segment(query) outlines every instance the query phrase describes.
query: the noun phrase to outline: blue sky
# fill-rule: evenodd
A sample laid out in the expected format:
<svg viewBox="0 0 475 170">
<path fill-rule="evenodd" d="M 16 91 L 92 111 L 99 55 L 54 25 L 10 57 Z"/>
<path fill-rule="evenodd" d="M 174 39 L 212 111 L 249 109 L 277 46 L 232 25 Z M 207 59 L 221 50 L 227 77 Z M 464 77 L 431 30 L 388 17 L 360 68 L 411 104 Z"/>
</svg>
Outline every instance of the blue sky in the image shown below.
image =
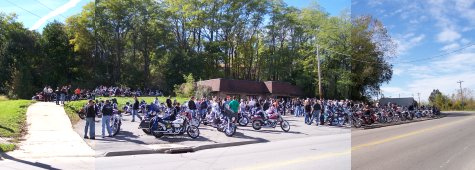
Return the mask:
<svg viewBox="0 0 475 170">
<path fill-rule="evenodd" d="M 23 22 L 25 27 L 35 30 L 41 31 L 44 26 L 49 22 L 56 20 L 64 22 L 66 16 L 67 17 L 79 13 L 84 5 L 94 0 L 0 0 L 0 11 L 7 14 L 12 13 L 16 13 L 18 16 L 18 20 Z M 349 9 L 351 5 L 350 0 L 322 0 L 316 1 L 327 11 L 332 15 L 339 15 L 344 8 Z M 310 5 L 314 0 L 284 0 L 288 5 L 293 6 L 300 8 L 306 7 Z"/>
<path fill-rule="evenodd" d="M 410 97 L 414 96 L 417 100 L 417 93 L 421 93 L 421 101 L 427 101 L 427 99 L 433 89 L 439 89 L 442 93 L 447 94 L 457 93 L 459 85 L 456 81 L 463 80 L 462 86 L 475 90 L 475 45 L 473 45 L 475 34 L 475 0 L 425 0 L 421 1 L 417 0 L 352 0 L 352 16 L 365 15 L 370 14 L 383 22 L 391 36 L 398 46 L 397 53 L 394 59 L 390 60 L 394 67 L 394 73 L 391 82 L 383 85 L 382 90 L 383 94 L 387 97 Z"/>
</svg>

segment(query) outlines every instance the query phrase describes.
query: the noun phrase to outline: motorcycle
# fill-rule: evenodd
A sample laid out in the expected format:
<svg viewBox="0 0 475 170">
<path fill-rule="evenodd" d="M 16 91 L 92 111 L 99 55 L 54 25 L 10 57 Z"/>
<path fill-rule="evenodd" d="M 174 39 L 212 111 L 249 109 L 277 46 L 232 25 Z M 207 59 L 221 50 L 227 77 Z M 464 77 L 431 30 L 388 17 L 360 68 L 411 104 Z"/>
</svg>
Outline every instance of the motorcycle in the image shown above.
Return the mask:
<svg viewBox="0 0 475 170">
<path fill-rule="evenodd" d="M 116 136 L 119 133 L 121 125 L 121 116 L 120 112 L 116 109 L 113 110 L 113 115 L 111 116 L 110 125 L 110 126 L 112 130 L 112 136 Z"/>
<path fill-rule="evenodd" d="M 247 126 L 250 121 L 250 112 L 248 111 L 243 111 L 245 112 L 241 112 L 239 116 L 238 122 L 240 126 Z"/>
<path fill-rule="evenodd" d="M 270 116 L 266 116 L 266 112 L 265 114 L 263 111 L 261 111 L 257 113 L 251 118 L 252 122 L 252 126 L 255 130 L 259 130 L 263 127 L 274 128 L 278 125 L 280 125 L 281 129 L 285 132 L 288 132 L 290 129 L 290 124 L 285 120 L 283 118 L 278 112 L 276 114 L 275 112 L 270 114 Z"/>
<path fill-rule="evenodd" d="M 231 137 L 235 134 L 237 127 L 233 122 L 234 122 L 235 118 L 229 110 L 224 112 L 222 112 L 221 117 L 220 115 L 218 120 L 217 118 L 217 130 L 225 133 L 226 136 Z M 229 113 L 226 113 L 227 112 Z"/>
<path fill-rule="evenodd" d="M 125 106 L 123 108 L 124 113 L 132 113 L 132 104 L 131 106 L 130 102 L 126 102 Z"/>
<path fill-rule="evenodd" d="M 188 112 L 182 112 L 181 114 L 177 116 L 176 120 L 172 121 L 168 121 L 164 120 L 157 114 L 152 117 L 149 122 L 145 121 L 139 125 L 139 129 L 147 129 L 150 133 L 151 134 L 157 138 L 159 138 L 165 135 L 182 135 L 186 132 L 190 137 L 194 139 L 198 137 L 200 133 L 198 127 L 191 124 L 190 125 L 191 114 Z"/>
</svg>

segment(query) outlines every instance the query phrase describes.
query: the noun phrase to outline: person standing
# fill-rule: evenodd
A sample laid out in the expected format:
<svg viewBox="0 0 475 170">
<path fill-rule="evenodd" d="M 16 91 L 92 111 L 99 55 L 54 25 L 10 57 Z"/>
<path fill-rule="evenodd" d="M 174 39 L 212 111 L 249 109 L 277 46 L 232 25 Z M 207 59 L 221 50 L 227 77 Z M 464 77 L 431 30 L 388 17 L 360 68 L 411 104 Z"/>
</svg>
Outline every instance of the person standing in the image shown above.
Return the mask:
<svg viewBox="0 0 475 170">
<path fill-rule="evenodd" d="M 236 100 L 236 96 L 233 96 L 233 100 L 229 102 L 229 108 L 233 113 L 232 117 L 229 118 L 233 119 L 231 118 L 234 117 L 236 117 L 236 116 L 238 113 L 239 105 L 240 105 L 238 101 Z"/>
<path fill-rule="evenodd" d="M 312 117 L 310 121 L 309 120 L 309 125 L 311 125 L 312 121 L 315 119 L 316 126 L 318 126 L 319 118 L 319 114 L 320 116 L 322 108 L 320 102 L 320 101 L 315 99 L 315 101 L 312 108 Z"/>
<path fill-rule="evenodd" d="M 192 114 L 193 118 L 196 118 L 196 113 L 197 107 L 195 101 L 194 102 L 195 97 L 193 95 L 190 100 L 188 102 L 188 108 Z"/>
<path fill-rule="evenodd" d="M 102 107 L 102 122 L 102 138 L 106 137 L 105 136 L 105 128 L 107 128 L 108 136 L 109 137 L 113 136 L 111 134 L 112 129 L 111 131 L 110 120 L 113 112 L 113 108 L 112 105 L 111 105 L 109 100 L 106 100 L 105 104 Z"/>
<path fill-rule="evenodd" d="M 137 98 L 137 96 L 135 96 L 134 99 L 135 101 L 133 105 L 132 118 L 132 122 L 135 122 L 135 116 L 137 116 L 141 121 L 142 119 L 138 114 L 139 106 L 139 102 Z"/>
<path fill-rule="evenodd" d="M 309 99 L 307 98 L 304 102 L 304 113 L 305 111 L 304 115 L 305 119 L 304 117 L 306 123 L 310 124 L 309 122 L 311 115 L 311 104 Z"/>
<path fill-rule="evenodd" d="M 60 105 L 60 96 L 61 92 L 58 86 L 56 90 L 55 89 L 56 99 L 56 105 Z"/>
<path fill-rule="evenodd" d="M 86 115 L 86 123 L 84 133 L 84 138 L 87 139 L 95 139 L 95 119 L 97 111 L 96 107 L 93 101 L 94 100 L 89 100 L 88 104 L 85 109 Z M 89 129 L 89 137 L 87 136 L 88 132 Z"/>
</svg>

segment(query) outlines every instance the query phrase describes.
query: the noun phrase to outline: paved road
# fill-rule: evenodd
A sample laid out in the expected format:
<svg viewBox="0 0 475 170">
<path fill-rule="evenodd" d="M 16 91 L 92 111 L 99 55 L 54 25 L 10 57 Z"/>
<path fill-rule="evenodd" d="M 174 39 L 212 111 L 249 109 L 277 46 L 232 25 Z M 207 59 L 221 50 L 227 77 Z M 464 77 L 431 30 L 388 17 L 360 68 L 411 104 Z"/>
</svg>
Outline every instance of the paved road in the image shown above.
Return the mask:
<svg viewBox="0 0 475 170">
<path fill-rule="evenodd" d="M 204 150 L 192 153 L 178 154 L 158 154 L 111 157 L 98 157 L 95 161 L 95 168 L 100 169 L 113 169 L 115 170 L 124 169 L 205 169 L 282 169 L 286 170 L 293 169 L 305 170 L 326 169 L 335 169 L 342 170 L 351 169 L 351 157 L 350 150 L 351 144 L 350 133 L 325 136 L 317 136 L 302 138 L 290 139 L 273 142 L 255 144 L 233 147 Z"/>
<path fill-rule="evenodd" d="M 138 129 L 139 122 L 131 122 L 131 115 L 127 115 L 123 117 L 123 126 L 121 127 L 121 131 L 117 136 L 109 138 L 100 138 L 102 128 L 101 127 L 100 121 L 96 122 L 96 140 L 85 140 L 88 145 L 95 150 L 97 156 L 103 156 L 105 153 L 144 150 L 155 150 L 164 148 L 187 147 L 212 146 L 218 144 L 227 144 L 239 142 L 248 142 L 255 143 L 270 142 L 294 138 L 301 138 L 313 136 L 322 136 L 338 134 L 348 134 L 352 131 L 348 128 L 346 128 L 323 126 L 318 126 L 313 125 L 309 126 L 304 123 L 303 117 L 285 116 L 284 120 L 288 120 L 291 126 L 290 132 L 283 132 L 280 127 L 272 128 L 264 128 L 258 131 L 254 130 L 250 124 L 246 127 L 239 126 L 234 137 L 228 137 L 223 133 L 209 126 L 201 125 L 200 128 L 200 136 L 196 139 L 192 139 L 186 135 L 180 136 L 165 136 L 159 139 L 158 139 L 151 135 L 146 135 L 142 130 Z M 84 126 L 84 121 L 80 121 L 77 125 L 74 126 L 75 131 L 81 136 L 83 136 Z"/>
<path fill-rule="evenodd" d="M 367 130 L 354 130 L 351 135 L 352 144 L 351 169 L 362 169 L 366 170 L 379 169 L 389 170 L 393 169 L 418 170 L 433 169 L 444 169 L 471 170 L 475 169 L 475 113 L 464 112 L 466 113 L 456 112 L 458 113 L 448 113 L 446 117 L 439 119 L 375 129 Z"/>
</svg>

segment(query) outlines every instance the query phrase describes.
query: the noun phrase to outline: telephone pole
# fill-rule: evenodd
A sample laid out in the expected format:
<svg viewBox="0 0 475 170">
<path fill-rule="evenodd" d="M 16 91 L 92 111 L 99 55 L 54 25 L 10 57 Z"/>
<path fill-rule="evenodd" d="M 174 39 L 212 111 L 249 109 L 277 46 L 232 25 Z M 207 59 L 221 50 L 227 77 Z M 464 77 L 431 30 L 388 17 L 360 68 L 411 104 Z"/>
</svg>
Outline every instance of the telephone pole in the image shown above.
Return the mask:
<svg viewBox="0 0 475 170">
<path fill-rule="evenodd" d="M 464 110 L 463 94 L 462 86 L 461 85 L 464 81 L 459 80 L 457 83 L 459 83 L 460 87 L 461 101 L 462 106 L 462 110 Z"/>
<path fill-rule="evenodd" d="M 418 94 L 418 103 L 419 101 L 418 105 L 419 107 L 421 103 L 420 102 L 420 93 L 416 93 Z"/>
<path fill-rule="evenodd" d="M 320 100 L 324 99 L 322 98 L 323 94 L 322 95 L 321 80 L 321 76 L 320 63 L 319 50 L 319 46 L 317 43 L 317 58 L 318 74 L 318 84 L 319 92 Z"/>
</svg>

